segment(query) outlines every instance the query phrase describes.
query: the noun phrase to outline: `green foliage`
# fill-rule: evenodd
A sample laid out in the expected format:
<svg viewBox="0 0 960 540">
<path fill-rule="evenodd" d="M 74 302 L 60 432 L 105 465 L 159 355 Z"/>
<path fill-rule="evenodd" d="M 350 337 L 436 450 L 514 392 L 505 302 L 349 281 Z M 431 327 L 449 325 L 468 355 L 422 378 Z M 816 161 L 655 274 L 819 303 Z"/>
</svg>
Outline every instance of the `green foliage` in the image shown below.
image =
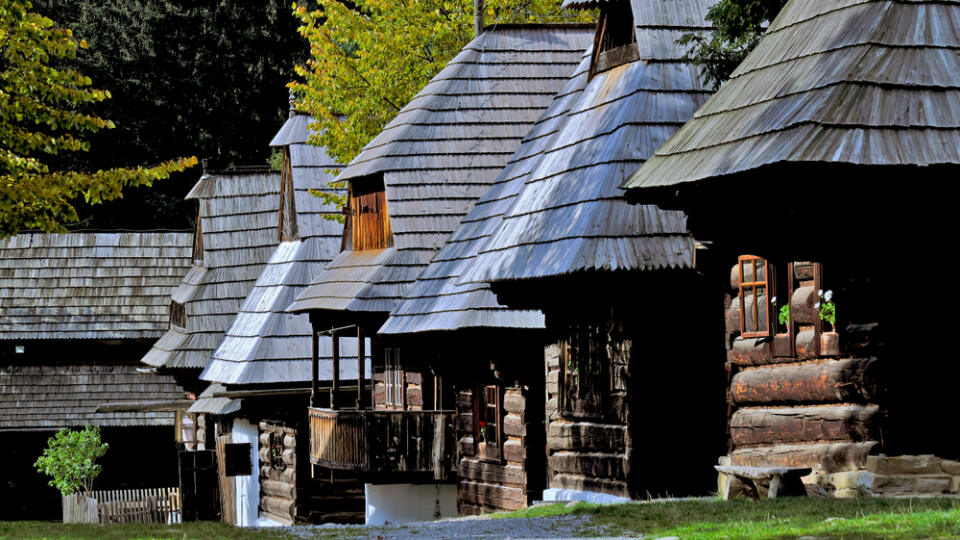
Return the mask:
<svg viewBox="0 0 960 540">
<path fill-rule="evenodd" d="M 291 14 L 285 1 L 245 2 L 226 0 L 32 0 L 36 11 L 73 30 L 78 39 L 86 39 L 90 46 L 70 61 L 97 86 L 111 90 L 114 99 L 92 105 L 92 111 L 117 123 L 116 129 L 102 131 L 91 137 L 92 151 L 58 156 L 58 166 L 75 170 L 107 169 L 131 163 L 157 163 L 171 156 L 199 156 L 210 168 L 219 170 L 234 165 L 262 164 L 271 153 L 267 143 L 287 117 L 289 92 L 285 85 L 294 77 L 293 66 L 305 58 L 306 49 L 296 30 L 298 22 Z M 82 228 L 187 228 L 195 214 L 196 202 L 182 199 L 201 174 L 199 166 L 148 189 L 126 190 L 123 200 L 94 207 L 78 204 Z"/>
<path fill-rule="evenodd" d="M 412 2 L 397 2 L 385 0 L 355 0 L 349 3 L 338 0 L 318 0 L 316 9 L 293 5 L 294 12 L 301 22 L 299 32 L 310 44 L 310 56 L 305 65 L 296 66 L 296 73 L 303 79 L 290 85 L 299 98 L 298 108 L 316 118 L 311 143 L 324 146 L 330 155 L 340 163 L 347 164 L 473 37 L 473 2 L 469 0 L 416 0 Z M 571 17 L 586 21 L 594 19 L 591 12 L 562 12 L 556 0 L 487 0 L 486 23 L 570 21 Z M 346 202 L 340 197 L 334 201 L 341 206 Z"/>
<path fill-rule="evenodd" d="M 690 46 L 685 59 L 699 66 L 704 84 L 715 88 L 728 78 L 734 70 L 757 44 L 765 31 L 765 26 L 773 20 L 785 4 L 787 0 L 720 0 L 710 7 L 706 16 L 714 29 L 712 33 L 688 33 L 683 35 L 677 43 Z"/>
<path fill-rule="evenodd" d="M 55 27 L 51 20 L 31 11 L 32 5 L 28 0 L 0 0 L 0 146 L 0 237 L 16 233 L 23 228 L 35 229 L 47 232 L 64 231 L 64 223 L 77 222 L 78 216 L 72 201 L 80 197 L 90 205 L 121 197 L 121 189 L 131 186 L 149 186 L 154 182 L 196 164 L 196 158 L 178 159 L 150 167 L 100 169 L 93 172 L 56 169 L 47 160 L 64 153 L 89 151 L 90 144 L 80 136 L 114 128 L 114 123 L 88 111 L 93 105 L 111 97 L 110 92 L 92 88 L 90 78 L 67 66 L 87 44 L 84 40 L 75 40 L 70 29 Z"/>
<path fill-rule="evenodd" d="M 76 492 L 81 488 L 85 491 L 90 491 L 94 480 L 101 471 L 101 467 L 94 462 L 108 451 L 108 445 L 101 442 L 99 427 L 87 425 L 82 431 L 75 431 L 65 427 L 48 440 L 48 446 L 34 465 L 40 472 L 52 477 L 48 484 L 60 490 L 63 495 L 69 495 Z"/>
<path fill-rule="evenodd" d="M 271 171 L 281 171 L 283 162 L 283 154 L 282 150 L 278 149 L 273 149 L 271 153 L 266 162 L 269 167 Z"/>
<path fill-rule="evenodd" d="M 789 304 L 781 306 L 779 309 L 778 318 L 780 325 L 785 325 L 789 322 L 790 318 L 790 308 Z"/>
</svg>

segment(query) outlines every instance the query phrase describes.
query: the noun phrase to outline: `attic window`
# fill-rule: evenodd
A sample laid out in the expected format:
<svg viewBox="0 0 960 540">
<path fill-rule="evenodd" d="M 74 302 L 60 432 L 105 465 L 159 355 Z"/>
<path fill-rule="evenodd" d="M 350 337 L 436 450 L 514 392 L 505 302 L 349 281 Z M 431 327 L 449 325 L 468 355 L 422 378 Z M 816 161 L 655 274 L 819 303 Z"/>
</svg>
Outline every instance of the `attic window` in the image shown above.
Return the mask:
<svg viewBox="0 0 960 540">
<path fill-rule="evenodd" d="M 620 65 L 634 61 L 639 59 L 632 9 L 629 1 L 622 0 L 601 8 L 594 40 L 593 53 L 590 72 L 591 76 Z"/>
<path fill-rule="evenodd" d="M 171 301 L 170 312 L 170 324 L 183 328 L 186 326 L 185 306 L 182 302 Z"/>
<path fill-rule="evenodd" d="M 294 192 L 290 151 L 289 146 L 283 148 L 283 157 L 281 171 L 280 207 L 279 216 L 278 238 L 280 242 L 296 240 L 298 236 Z"/>
<path fill-rule="evenodd" d="M 202 223 L 200 210 L 198 209 L 196 220 L 195 231 L 193 242 L 192 258 L 194 262 L 202 262 L 204 249 L 203 248 L 203 244 Z"/>
<path fill-rule="evenodd" d="M 347 210 L 350 215 L 350 233 L 352 237 L 352 250 L 382 249 L 392 245 L 392 232 L 387 207 L 383 178 L 369 181 L 357 181 L 351 182 L 348 206 Z"/>
</svg>

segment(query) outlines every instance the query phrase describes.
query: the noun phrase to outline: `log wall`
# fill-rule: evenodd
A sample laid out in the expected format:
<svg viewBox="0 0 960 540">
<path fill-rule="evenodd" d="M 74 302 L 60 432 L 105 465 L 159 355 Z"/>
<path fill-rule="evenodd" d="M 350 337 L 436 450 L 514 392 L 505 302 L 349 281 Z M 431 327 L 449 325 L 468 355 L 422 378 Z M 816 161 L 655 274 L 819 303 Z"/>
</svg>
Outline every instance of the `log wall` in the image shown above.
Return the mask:
<svg viewBox="0 0 960 540">
<path fill-rule="evenodd" d="M 631 439 L 628 428 L 629 416 L 628 395 L 630 340 L 622 339 L 605 349 L 610 356 L 602 360 L 609 363 L 611 388 L 596 389 L 605 394 L 604 413 L 600 416 L 576 416 L 562 410 L 561 397 L 561 363 L 560 344 L 552 343 L 545 346 L 545 363 L 547 383 L 547 402 L 546 407 L 547 425 L 548 487 L 605 493 L 626 497 L 630 496 L 628 477 L 630 467 Z"/>
<path fill-rule="evenodd" d="M 820 320 L 815 304 L 819 300 L 818 287 L 828 288 L 817 282 L 814 264 L 796 261 L 793 267 L 793 291 L 775 291 L 779 297 L 789 299 L 790 323 L 779 325 L 774 312 L 771 325 L 778 327 L 776 335 L 768 338 L 740 338 L 740 300 L 737 296 L 739 274 L 736 265 L 731 272 L 732 293 L 727 297 L 726 307 L 729 451 L 725 461 L 732 465 L 771 467 L 810 467 L 823 474 L 857 470 L 864 467 L 868 453 L 877 451 L 885 414 L 880 403 L 883 387 L 876 358 L 853 347 L 841 352 L 841 335 Z M 791 348 L 789 326 L 793 325 L 794 344 Z M 787 272 L 784 264 L 778 271 Z"/>
<path fill-rule="evenodd" d="M 533 499 L 538 499 L 542 495 L 528 476 L 532 459 L 528 453 L 538 449 L 528 448 L 528 430 L 536 426 L 527 422 L 531 412 L 528 408 L 540 404 L 528 403 L 527 390 L 518 386 L 506 386 L 502 403 L 505 413 L 502 429 L 503 439 L 502 459 L 488 460 L 478 456 L 474 439 L 474 397 L 472 388 L 460 388 L 457 393 L 457 422 L 456 426 L 459 452 L 458 471 L 458 509 L 460 514 L 472 515 L 525 508 Z"/>
<path fill-rule="evenodd" d="M 259 423 L 260 497 L 260 511 L 265 517 L 284 524 L 305 523 L 363 523 L 365 514 L 363 486 L 355 473 L 347 471 L 333 471 L 320 467 L 313 467 L 309 462 L 309 436 L 306 429 L 278 422 L 263 421 Z"/>
</svg>

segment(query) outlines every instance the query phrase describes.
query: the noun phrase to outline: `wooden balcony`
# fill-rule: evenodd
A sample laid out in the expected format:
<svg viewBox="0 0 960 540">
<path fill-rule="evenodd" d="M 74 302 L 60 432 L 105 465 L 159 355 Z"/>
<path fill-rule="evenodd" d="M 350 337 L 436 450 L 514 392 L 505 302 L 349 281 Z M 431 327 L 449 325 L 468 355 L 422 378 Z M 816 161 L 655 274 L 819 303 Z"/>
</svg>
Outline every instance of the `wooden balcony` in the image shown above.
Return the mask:
<svg viewBox="0 0 960 540">
<path fill-rule="evenodd" d="M 454 458 L 455 450 L 454 411 L 358 411 L 309 408 L 311 463 L 334 469 L 354 470 L 372 474 L 415 474 L 430 473 L 434 479 L 447 479 L 455 469 Z"/>
</svg>

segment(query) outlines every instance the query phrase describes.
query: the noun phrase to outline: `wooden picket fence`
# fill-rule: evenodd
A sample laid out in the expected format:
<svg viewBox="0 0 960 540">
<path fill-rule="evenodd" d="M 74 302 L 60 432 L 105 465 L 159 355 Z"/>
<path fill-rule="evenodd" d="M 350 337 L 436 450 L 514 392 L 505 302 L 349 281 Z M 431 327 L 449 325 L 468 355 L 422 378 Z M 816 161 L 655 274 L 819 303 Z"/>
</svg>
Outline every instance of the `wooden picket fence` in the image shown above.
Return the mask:
<svg viewBox="0 0 960 540">
<path fill-rule="evenodd" d="M 63 496 L 63 523 L 159 523 L 166 524 L 182 522 L 180 488 L 154 488 L 150 489 L 104 490 Z"/>
</svg>

